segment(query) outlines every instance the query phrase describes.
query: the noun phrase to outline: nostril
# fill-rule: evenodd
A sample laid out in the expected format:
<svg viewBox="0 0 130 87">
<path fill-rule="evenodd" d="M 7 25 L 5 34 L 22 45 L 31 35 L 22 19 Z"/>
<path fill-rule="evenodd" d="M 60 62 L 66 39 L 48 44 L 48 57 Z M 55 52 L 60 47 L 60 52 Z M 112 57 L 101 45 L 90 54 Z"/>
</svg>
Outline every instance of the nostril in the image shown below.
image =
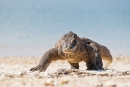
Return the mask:
<svg viewBox="0 0 130 87">
<path fill-rule="evenodd" d="M 70 45 L 70 50 L 72 48 Z"/>
</svg>

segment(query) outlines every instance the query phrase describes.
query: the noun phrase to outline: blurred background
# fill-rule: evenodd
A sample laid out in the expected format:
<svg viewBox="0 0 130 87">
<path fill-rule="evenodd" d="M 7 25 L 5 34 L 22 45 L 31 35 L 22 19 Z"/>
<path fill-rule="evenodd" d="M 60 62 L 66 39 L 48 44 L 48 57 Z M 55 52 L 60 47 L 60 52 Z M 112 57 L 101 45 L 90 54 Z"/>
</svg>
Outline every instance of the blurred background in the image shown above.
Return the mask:
<svg viewBox="0 0 130 87">
<path fill-rule="evenodd" d="M 91 39 L 103 45 L 107 46 L 110 50 L 112 55 L 115 56 L 121 55 L 126 56 L 130 56 L 130 34 L 129 36 L 130 30 L 130 0 L 0 0 L 0 56 L 42 56 L 44 52 L 53 47 L 54 47 L 55 43 L 61 38 L 63 34 L 67 33 L 70 31 L 72 31 L 81 37 L 86 37 Z"/>
</svg>

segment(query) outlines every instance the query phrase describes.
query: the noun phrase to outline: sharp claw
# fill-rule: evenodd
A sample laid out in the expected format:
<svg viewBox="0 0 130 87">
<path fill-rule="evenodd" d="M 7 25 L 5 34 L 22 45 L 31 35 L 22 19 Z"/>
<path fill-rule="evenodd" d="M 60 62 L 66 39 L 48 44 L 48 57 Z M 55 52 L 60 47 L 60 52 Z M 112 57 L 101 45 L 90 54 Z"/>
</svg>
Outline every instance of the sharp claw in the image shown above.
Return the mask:
<svg viewBox="0 0 130 87">
<path fill-rule="evenodd" d="M 32 72 L 37 71 L 37 69 L 35 66 L 35 68 L 31 68 L 30 71 L 34 71 Z"/>
<path fill-rule="evenodd" d="M 35 67 L 30 69 L 30 71 L 34 71 L 32 72 L 37 71 L 39 70 L 39 72 L 41 72 L 45 69 L 44 68 L 43 66 L 37 66 Z"/>
<path fill-rule="evenodd" d="M 33 71 L 33 68 L 31 68 L 30 71 Z"/>
</svg>

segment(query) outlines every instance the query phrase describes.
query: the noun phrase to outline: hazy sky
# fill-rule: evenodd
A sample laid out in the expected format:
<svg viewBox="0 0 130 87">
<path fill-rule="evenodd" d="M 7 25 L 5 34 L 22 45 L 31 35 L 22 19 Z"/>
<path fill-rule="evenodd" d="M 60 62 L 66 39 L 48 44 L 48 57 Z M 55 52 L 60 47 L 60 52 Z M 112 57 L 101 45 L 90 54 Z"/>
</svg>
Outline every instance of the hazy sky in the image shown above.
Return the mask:
<svg viewBox="0 0 130 87">
<path fill-rule="evenodd" d="M 103 45 L 107 46 L 110 50 L 113 56 L 115 56 L 121 54 L 126 56 L 130 56 L 130 34 L 129 36 L 130 30 L 130 0 L 92 0 L 94 1 L 86 0 L 0 0 L 0 55 L 3 55 L 5 52 L 5 55 L 10 55 L 13 54 L 14 56 L 17 51 L 19 55 L 25 55 L 23 54 L 30 55 L 40 55 L 47 50 L 52 47 L 54 47 L 55 42 L 64 34 L 70 31 L 74 32 L 78 35 L 82 37 L 86 37 L 91 39 Z M 30 49 L 32 50 L 28 50 L 28 46 Z M 18 48 L 22 48 L 22 50 L 18 49 Z M 24 50 L 26 50 L 26 54 L 25 51 L 23 51 Z"/>
</svg>

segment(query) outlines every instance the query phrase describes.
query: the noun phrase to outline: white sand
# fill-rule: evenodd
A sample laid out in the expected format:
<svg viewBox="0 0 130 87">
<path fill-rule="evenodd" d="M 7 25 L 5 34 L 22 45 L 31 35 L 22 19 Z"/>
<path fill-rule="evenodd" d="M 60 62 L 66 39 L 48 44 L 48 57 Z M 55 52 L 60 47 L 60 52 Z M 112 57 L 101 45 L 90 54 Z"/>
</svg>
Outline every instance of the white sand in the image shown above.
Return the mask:
<svg viewBox="0 0 130 87">
<path fill-rule="evenodd" d="M 110 70 L 102 71 L 88 71 L 84 70 L 86 69 L 85 63 L 83 62 L 80 63 L 80 72 L 84 72 L 84 74 L 80 74 L 80 75 L 74 72 L 73 72 L 69 75 L 60 75 L 62 76 L 51 78 L 53 77 L 49 77 L 51 74 L 52 73 L 56 72 L 58 68 L 65 68 L 69 69 L 70 67 L 67 61 L 58 61 L 51 63 L 51 64 L 46 71 L 47 72 L 42 72 L 40 73 L 36 71 L 37 72 L 30 72 L 29 69 L 37 65 L 40 59 L 41 58 L 28 57 L 24 57 L 20 58 L 16 57 L 7 57 L 5 58 L 1 57 L 0 60 L 0 87 L 42 87 L 46 86 L 51 87 L 55 86 L 56 87 L 130 87 L 130 82 L 129 84 L 130 76 L 130 57 L 115 57 L 112 64 L 108 67 L 109 69 Z"/>
</svg>

